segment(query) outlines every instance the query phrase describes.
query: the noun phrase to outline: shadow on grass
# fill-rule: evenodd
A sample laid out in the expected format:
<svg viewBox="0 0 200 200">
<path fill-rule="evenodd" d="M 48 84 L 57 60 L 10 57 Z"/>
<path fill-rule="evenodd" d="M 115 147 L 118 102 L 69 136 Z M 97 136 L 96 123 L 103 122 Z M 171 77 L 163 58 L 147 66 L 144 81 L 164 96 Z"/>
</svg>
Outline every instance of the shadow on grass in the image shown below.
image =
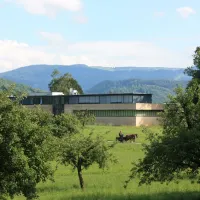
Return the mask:
<svg viewBox="0 0 200 200">
<path fill-rule="evenodd" d="M 71 200 L 111 200 L 199 200 L 200 198 L 200 192 L 170 192 L 168 193 L 163 193 L 147 194 L 141 195 L 143 194 L 131 194 L 113 195 L 108 195 L 102 194 L 104 195 L 98 194 L 88 195 L 83 195 L 71 197 Z M 61 198 L 60 200 L 65 200 L 65 198 Z"/>
</svg>

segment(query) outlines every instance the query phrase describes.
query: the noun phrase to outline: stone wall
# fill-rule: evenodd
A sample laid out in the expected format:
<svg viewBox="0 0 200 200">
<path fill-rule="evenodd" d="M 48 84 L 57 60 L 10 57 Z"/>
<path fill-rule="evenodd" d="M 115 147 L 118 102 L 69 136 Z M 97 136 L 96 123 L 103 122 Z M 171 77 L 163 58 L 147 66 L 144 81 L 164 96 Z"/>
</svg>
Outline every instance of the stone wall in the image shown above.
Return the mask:
<svg viewBox="0 0 200 200">
<path fill-rule="evenodd" d="M 159 119 L 159 117 L 136 117 L 136 126 L 142 126 L 140 125 L 148 126 L 159 125 L 160 124 Z"/>
</svg>

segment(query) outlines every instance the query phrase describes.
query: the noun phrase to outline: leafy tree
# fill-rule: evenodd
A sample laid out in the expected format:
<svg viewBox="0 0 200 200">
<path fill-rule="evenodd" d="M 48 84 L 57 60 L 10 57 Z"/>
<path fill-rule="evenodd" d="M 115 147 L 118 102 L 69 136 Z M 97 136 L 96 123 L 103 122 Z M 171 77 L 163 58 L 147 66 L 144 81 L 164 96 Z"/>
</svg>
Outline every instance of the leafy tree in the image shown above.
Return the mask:
<svg viewBox="0 0 200 200">
<path fill-rule="evenodd" d="M 96 138 L 92 137 L 92 133 L 88 136 L 87 136 L 83 134 L 78 134 L 71 136 L 64 139 L 63 142 L 62 149 L 60 157 L 61 157 L 61 163 L 65 165 L 71 165 L 75 171 L 77 169 L 80 186 L 83 190 L 84 188 L 84 180 L 82 175 L 82 171 L 89 168 L 89 167 L 95 163 L 96 163 L 100 166 L 98 167 L 103 169 L 107 166 L 109 160 L 115 162 L 115 160 L 109 150 L 112 147 L 107 145 L 106 141 L 103 140 L 102 137 L 97 136 Z"/>
<path fill-rule="evenodd" d="M 81 123 L 83 128 L 84 128 L 86 124 L 93 123 L 94 123 L 95 119 L 95 116 L 92 114 L 87 110 L 83 110 L 79 111 L 76 111 L 75 114 L 78 119 Z"/>
<path fill-rule="evenodd" d="M 192 77 L 192 79 L 189 83 L 188 86 L 189 88 L 192 84 L 196 84 L 196 83 L 200 84 L 200 47 L 197 47 L 193 56 L 193 61 L 194 67 L 189 67 L 184 71 L 185 75 L 186 73 L 187 75 Z"/>
<path fill-rule="evenodd" d="M 77 117 L 69 113 L 64 113 L 60 115 L 56 115 L 54 118 L 54 128 L 53 132 L 54 136 L 59 137 L 57 138 L 62 138 L 69 135 L 75 134 L 80 132 L 80 128 L 81 126 L 80 122 L 77 118 Z"/>
<path fill-rule="evenodd" d="M 170 97 L 170 101 L 166 104 L 161 120 L 163 127 L 162 134 L 156 134 L 151 132 L 147 130 L 145 132 L 148 136 L 149 144 L 145 144 L 144 147 L 145 156 L 138 163 L 134 163 L 131 172 L 129 179 L 124 186 L 126 187 L 129 181 L 137 176 L 140 178 L 140 184 L 149 184 L 154 181 L 165 182 L 169 182 L 173 180 L 177 180 L 187 176 L 193 180 L 197 178 L 198 182 L 200 179 L 199 173 L 200 165 L 200 101 L 200 86 L 193 85 L 184 91 L 183 89 L 179 88 L 176 89 L 176 96 Z M 198 93 L 198 100 L 195 104 L 193 100 Z"/>
<path fill-rule="evenodd" d="M 83 94 L 83 91 L 81 87 L 78 83 L 72 76 L 71 74 L 67 73 L 63 75 L 60 75 L 60 72 L 58 70 L 54 70 L 52 73 L 52 79 L 50 83 L 49 84 L 49 88 L 51 92 L 62 92 L 67 95 L 68 93 L 69 95 L 70 88 L 76 89 L 77 90 L 79 94 Z"/>
<path fill-rule="evenodd" d="M 0 195 L 9 195 L 11 198 L 15 195 L 23 194 L 28 200 L 37 197 L 36 188 L 37 183 L 51 179 L 53 174 L 53 170 L 50 165 L 49 161 L 53 159 L 53 149 L 51 146 L 51 130 L 50 123 L 52 115 L 38 108 L 32 110 L 20 105 L 18 97 L 14 100 L 8 99 L 9 93 L 0 92 L 0 165 Z"/>
<path fill-rule="evenodd" d="M 185 91 L 183 89 L 179 88 L 176 89 L 176 96 L 170 97 L 170 101 L 165 106 L 161 121 L 163 126 L 162 134 L 156 134 L 149 131 L 145 129 L 145 133 L 149 135 L 148 136 L 149 144 L 145 144 L 144 147 L 145 156 L 138 163 L 134 163 L 131 172 L 129 179 L 126 183 L 125 188 L 129 181 L 139 175 L 140 180 L 140 184 L 149 184 L 153 181 L 165 182 L 169 182 L 173 180 L 177 180 L 183 178 L 186 174 L 189 178 L 193 179 L 198 177 L 198 182 L 200 179 L 199 175 L 200 163 L 200 117 L 200 100 L 194 104 L 193 100 L 196 95 L 196 92 L 194 92 L 194 87 L 196 90 L 197 85 L 193 85 Z M 200 87 L 198 86 L 198 97 L 200 97 Z"/>
<path fill-rule="evenodd" d="M 200 157 L 200 151 L 199 147 L 200 143 L 200 124 L 199 126 L 200 112 L 200 47 L 197 47 L 193 58 L 194 67 L 188 67 L 184 72 L 193 78 L 189 83 L 185 91 L 180 88 L 176 89 L 176 97 L 170 97 L 169 103 L 165 105 L 164 112 L 162 116 L 163 130 L 162 135 L 152 133 L 147 130 L 144 131 L 148 134 L 148 139 L 151 144 L 144 145 L 145 157 L 137 163 L 134 163 L 129 179 L 124 186 L 126 187 L 129 181 L 138 175 L 140 179 L 140 184 L 149 184 L 153 181 L 168 182 L 174 180 L 183 178 L 186 175 L 193 180 L 200 182 L 199 170 L 200 166 L 199 155 Z"/>
</svg>

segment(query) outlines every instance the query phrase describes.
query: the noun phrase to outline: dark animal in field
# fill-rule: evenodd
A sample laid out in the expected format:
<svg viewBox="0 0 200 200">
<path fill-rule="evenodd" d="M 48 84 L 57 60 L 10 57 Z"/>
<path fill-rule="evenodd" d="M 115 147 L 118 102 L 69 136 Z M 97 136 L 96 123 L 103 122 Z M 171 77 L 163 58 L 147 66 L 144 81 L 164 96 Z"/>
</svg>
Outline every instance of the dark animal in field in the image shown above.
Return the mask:
<svg viewBox="0 0 200 200">
<path fill-rule="evenodd" d="M 122 141 L 122 138 L 120 137 L 116 137 L 116 141 L 118 141 L 122 142 L 124 139 L 124 136 Z"/>
<path fill-rule="evenodd" d="M 130 135 L 126 135 L 124 138 L 125 141 L 130 141 L 128 140 L 135 142 L 135 139 L 139 136 L 136 134 L 128 134 Z"/>
<path fill-rule="evenodd" d="M 127 141 L 125 142 L 130 141 L 136 142 L 135 141 L 137 137 L 138 139 L 138 134 L 130 134 L 123 137 L 123 141 L 121 137 L 116 137 L 116 141 L 121 141 L 119 142 Z"/>
</svg>

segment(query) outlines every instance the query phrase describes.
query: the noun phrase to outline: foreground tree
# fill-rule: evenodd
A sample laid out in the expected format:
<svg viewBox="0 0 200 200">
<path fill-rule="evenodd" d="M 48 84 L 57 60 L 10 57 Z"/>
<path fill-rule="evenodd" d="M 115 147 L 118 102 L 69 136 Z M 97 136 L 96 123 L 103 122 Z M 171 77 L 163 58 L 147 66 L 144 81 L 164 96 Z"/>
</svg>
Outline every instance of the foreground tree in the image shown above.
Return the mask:
<svg viewBox="0 0 200 200">
<path fill-rule="evenodd" d="M 184 71 L 185 75 L 186 73 L 187 75 L 192 77 L 192 80 L 189 82 L 188 87 L 190 87 L 192 85 L 197 83 L 200 84 L 200 47 L 197 47 L 193 56 L 193 62 L 194 66 L 193 67 L 189 67 Z"/>
<path fill-rule="evenodd" d="M 82 111 L 77 111 L 74 113 L 76 117 L 77 117 L 81 124 L 84 129 L 85 125 L 94 123 L 95 121 L 95 117 L 94 115 L 89 112 L 91 111 L 85 110 L 80 110 Z"/>
<path fill-rule="evenodd" d="M 82 175 L 82 171 L 89 168 L 89 167 L 95 163 L 96 163 L 100 166 L 98 167 L 104 169 L 107 165 L 109 161 L 111 161 L 115 162 L 115 160 L 109 150 L 112 146 L 108 146 L 106 142 L 102 138 L 102 137 L 97 136 L 96 138 L 92 137 L 92 133 L 88 136 L 87 136 L 83 134 L 78 134 L 65 138 L 63 141 L 61 153 L 60 158 L 61 156 L 61 163 L 65 165 L 71 165 L 75 171 L 76 169 L 77 171 L 81 189 L 84 189 L 84 180 Z"/>
<path fill-rule="evenodd" d="M 59 138 L 64 138 L 62 137 L 73 135 L 71 134 L 76 134 L 80 132 L 81 124 L 77 117 L 69 113 L 64 113 L 60 115 L 56 115 L 54 118 L 53 135 Z"/>
<path fill-rule="evenodd" d="M 23 194 L 28 200 L 37 197 L 36 188 L 37 183 L 51 179 L 53 174 L 53 170 L 50 165 L 49 161 L 53 159 L 53 150 L 50 146 L 51 136 L 51 121 L 52 117 L 51 114 L 45 112 L 38 108 L 33 110 L 26 108 L 19 104 L 19 100 L 10 100 L 8 97 L 9 93 L 0 92 L 0 162 L 0 196 L 8 195 L 12 198 L 16 195 Z"/>
<path fill-rule="evenodd" d="M 149 144 L 145 144 L 144 147 L 145 156 L 138 163 L 134 163 L 131 172 L 129 179 L 124 186 L 126 187 L 129 181 L 134 178 L 138 176 L 140 179 L 140 184 L 149 184 L 154 181 L 165 182 L 169 182 L 173 180 L 178 180 L 183 178 L 187 176 L 193 181 L 195 180 L 199 182 L 200 180 L 199 172 L 200 166 L 200 96 L 200 86 L 197 84 L 193 84 L 186 90 L 179 88 L 176 89 L 176 96 L 170 97 L 170 101 L 165 106 L 164 112 L 162 115 L 162 120 L 163 129 L 162 134 L 158 134 L 152 133 L 146 129 L 145 133 L 149 135 L 148 136 Z M 198 97 L 195 102 L 193 100 Z"/>
<path fill-rule="evenodd" d="M 83 91 L 81 87 L 77 81 L 77 80 L 74 79 L 71 74 L 67 73 L 63 75 L 60 75 L 60 72 L 58 70 L 54 70 L 51 76 L 52 76 L 52 79 L 50 83 L 49 84 L 49 88 L 51 92 L 62 92 L 67 95 L 69 94 L 70 90 L 70 88 L 76 89 L 77 90 L 79 94 L 83 94 Z"/>
</svg>

